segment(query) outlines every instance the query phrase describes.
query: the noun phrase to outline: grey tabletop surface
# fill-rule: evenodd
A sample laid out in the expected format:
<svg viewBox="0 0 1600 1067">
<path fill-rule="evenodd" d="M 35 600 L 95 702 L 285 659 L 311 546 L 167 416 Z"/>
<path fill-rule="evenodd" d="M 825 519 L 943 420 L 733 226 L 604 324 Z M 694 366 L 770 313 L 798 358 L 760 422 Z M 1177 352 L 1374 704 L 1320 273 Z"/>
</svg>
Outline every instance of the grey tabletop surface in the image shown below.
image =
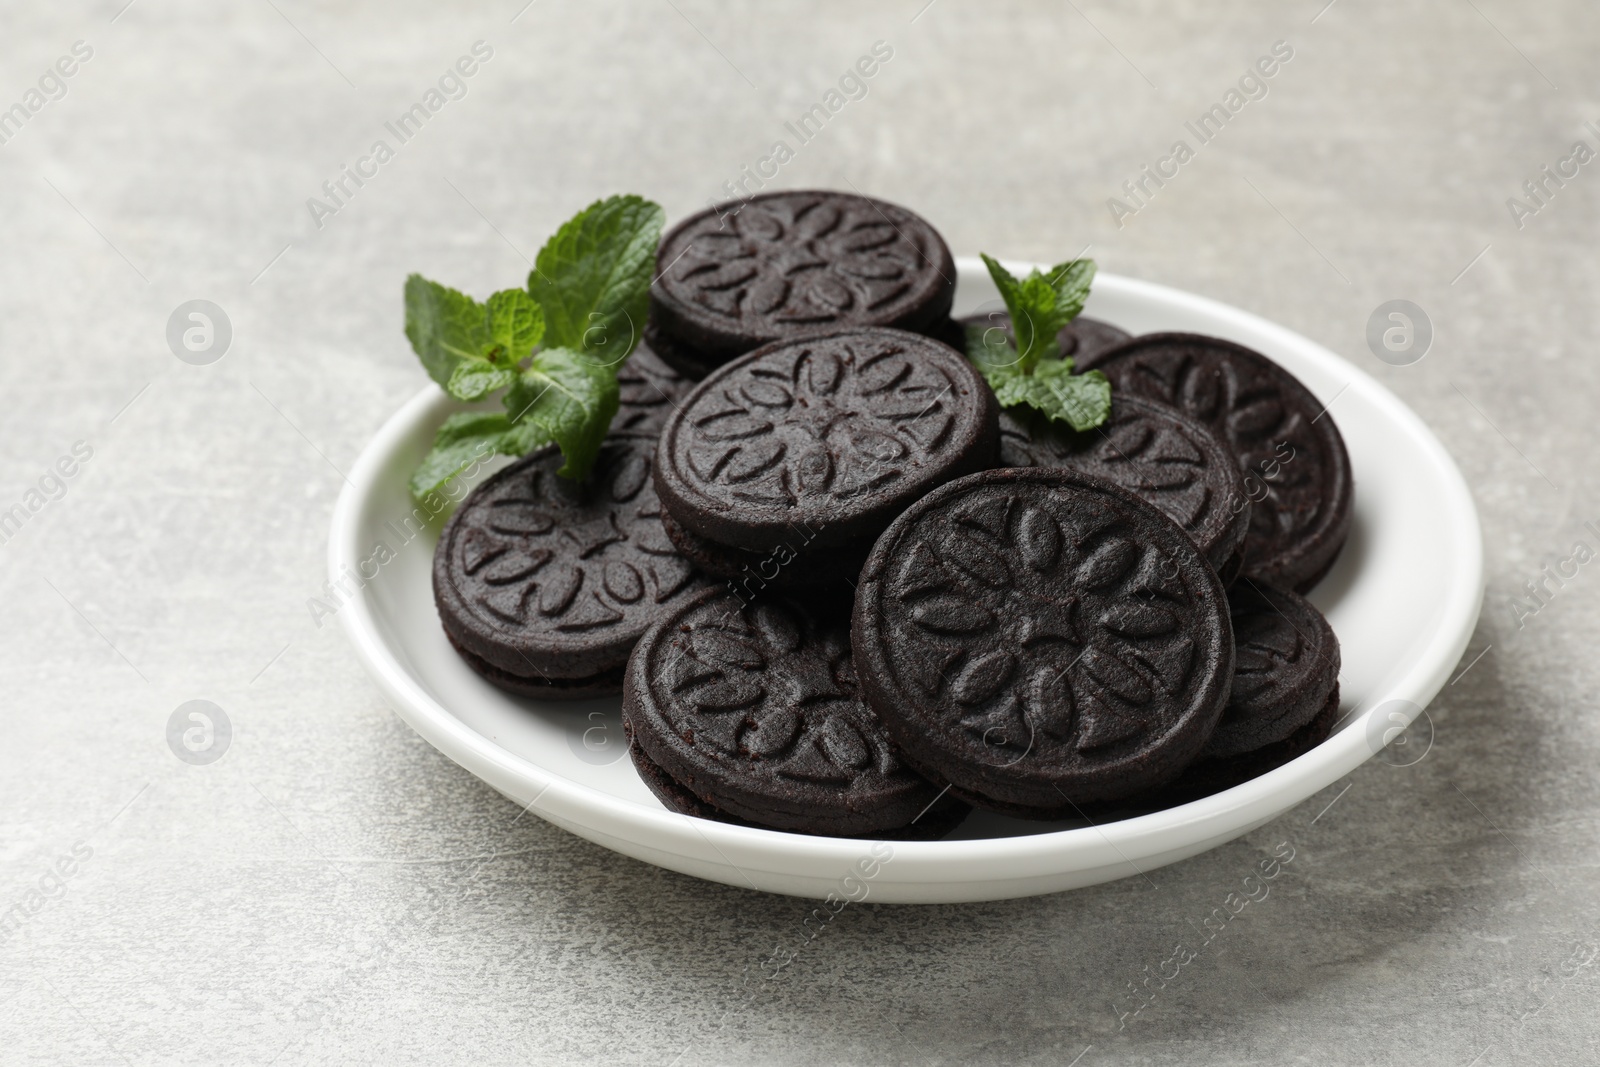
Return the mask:
<svg viewBox="0 0 1600 1067">
<path fill-rule="evenodd" d="M 1600 8 L 1575 0 L 1184 2 L 715 4 L 708 2 L 173 0 L 10 1 L 0 45 L 0 119 L 0 510 L 24 507 L 0 547 L 0 864 L 0 1063 L 373 1063 L 1440 1064 L 1598 1063 L 1600 579 L 1585 565 L 1596 543 L 1597 263 Z M 698 881 L 624 858 L 530 817 L 430 747 L 389 710 L 337 626 L 317 626 L 306 603 L 322 586 L 331 507 L 360 448 L 425 379 L 401 332 L 401 280 L 416 270 L 480 295 L 518 282 L 553 226 L 601 193 L 637 190 L 682 218 L 761 166 L 779 140 L 792 149 L 770 186 L 858 188 L 922 211 L 960 252 L 1055 260 L 1089 248 L 1104 269 L 1216 297 L 1300 331 L 1386 383 L 1434 429 L 1469 481 L 1485 527 L 1486 607 L 1455 678 L 1431 705 L 1432 749 L 1407 767 L 1375 760 L 1245 838 L 1143 877 L 1041 898 L 962 906 L 849 907 L 773 982 L 759 962 L 800 935 L 806 902 Z M 1259 861 L 1287 841 L 1295 862 L 1176 979 L 1150 977 Z M 1380 361 L 1366 339 L 1373 312 L 1396 298 L 1417 304 L 1435 335 L 1424 359 Z M 180 761 L 166 739 L 174 710 L 199 698 L 223 708 L 233 731 L 220 760 Z M 231 334 L 220 360 L 177 359 L 168 323 L 188 300 L 212 301 Z M 401 143 L 384 126 L 443 86 L 425 129 Z M 1193 152 L 1161 186 L 1125 190 L 1183 140 Z M 838 89 L 826 127 L 802 144 L 788 126 Z M 1221 102 L 1231 121 L 1203 143 L 1185 126 Z M 840 82 L 877 43 L 891 53 L 870 79 Z M 445 77 L 480 42 L 472 77 Z M 392 140 L 393 158 L 362 164 L 377 140 Z"/>
</svg>

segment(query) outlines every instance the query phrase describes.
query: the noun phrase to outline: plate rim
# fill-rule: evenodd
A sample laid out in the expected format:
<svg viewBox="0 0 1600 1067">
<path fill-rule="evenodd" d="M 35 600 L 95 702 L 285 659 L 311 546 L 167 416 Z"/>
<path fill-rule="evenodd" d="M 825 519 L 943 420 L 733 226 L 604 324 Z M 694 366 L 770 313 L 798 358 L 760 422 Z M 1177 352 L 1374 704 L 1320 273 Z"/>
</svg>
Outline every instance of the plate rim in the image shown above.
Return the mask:
<svg viewBox="0 0 1600 1067">
<path fill-rule="evenodd" d="M 1372 715 L 1389 700 L 1406 700 L 1423 709 L 1436 696 L 1471 641 L 1484 596 L 1481 522 L 1469 488 L 1450 454 L 1421 418 L 1375 377 L 1303 335 L 1233 305 L 1168 286 L 1103 272 L 1096 287 L 1122 296 L 1235 320 L 1264 336 L 1330 361 L 1349 377 L 1340 393 L 1357 383 L 1421 448 L 1443 479 L 1457 551 L 1463 553 L 1460 581 L 1451 581 L 1437 626 L 1395 683 L 1354 710 L 1328 739 L 1291 762 L 1233 788 L 1178 806 L 1114 822 L 1041 833 L 970 840 L 892 843 L 894 875 L 874 883 L 874 899 L 959 900 L 997 899 L 1055 891 L 1049 887 L 1008 890 L 1004 886 L 1103 867 L 1139 871 L 1138 860 L 1186 849 L 1199 835 L 1203 852 L 1260 825 L 1343 777 L 1376 753 L 1366 739 Z M 833 884 L 863 854 L 870 842 L 787 833 L 693 818 L 628 800 L 556 774 L 511 752 L 461 721 L 423 689 L 387 642 L 363 590 L 338 612 L 341 628 L 392 708 L 435 748 L 493 787 L 558 825 L 620 852 L 616 841 L 683 859 L 679 871 L 771 892 L 812 895 L 780 886 L 759 886 L 751 873 Z M 418 424 L 456 404 L 432 381 L 389 416 L 361 451 L 335 504 L 329 535 L 328 575 L 335 580 L 362 557 L 358 538 L 363 511 L 396 448 Z M 927 893 L 927 885 L 969 886 L 980 869 L 983 892 Z M 958 275 L 984 269 L 977 257 L 959 257 Z M 744 879 L 720 878 L 705 866 L 725 866 Z M 942 877 L 938 867 L 961 867 L 960 879 Z M 1032 264 L 1007 261 L 1007 268 L 1026 271 Z M 741 855 L 737 865 L 724 850 Z"/>
</svg>

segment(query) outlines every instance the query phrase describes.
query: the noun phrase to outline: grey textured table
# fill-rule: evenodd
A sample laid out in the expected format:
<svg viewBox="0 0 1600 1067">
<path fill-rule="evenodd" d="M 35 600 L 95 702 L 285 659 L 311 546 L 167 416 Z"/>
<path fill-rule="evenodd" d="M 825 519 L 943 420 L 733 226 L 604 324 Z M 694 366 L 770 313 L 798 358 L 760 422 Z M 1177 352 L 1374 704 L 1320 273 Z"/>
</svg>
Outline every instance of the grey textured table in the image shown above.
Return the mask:
<svg viewBox="0 0 1600 1067">
<path fill-rule="evenodd" d="M 8 2 L 0 42 L 0 119 L 0 510 L 25 507 L 1 545 L 0 754 L 0 1061 L 98 1064 L 367 1062 L 490 1063 L 1367 1063 L 1473 1065 L 1600 1062 L 1597 657 L 1600 577 L 1546 578 L 1600 518 L 1595 469 L 1598 177 L 1572 146 L 1600 147 L 1599 9 L 1576 0 L 1522 6 L 1508 0 L 1227 2 L 929 3 L 727 6 L 678 0 L 601 7 L 550 0 L 312 4 L 305 0 Z M 330 510 L 347 466 L 376 428 L 424 379 L 401 334 L 401 278 L 412 269 L 480 294 L 518 282 L 552 226 L 600 193 L 637 190 L 681 217 L 757 167 L 780 139 L 794 150 L 772 185 L 858 187 L 924 211 L 958 252 L 1059 259 L 1088 246 L 1104 268 L 1218 297 L 1287 324 L 1380 376 L 1438 432 L 1471 482 L 1485 523 L 1488 599 L 1461 673 L 1432 706 L 1433 749 L 1406 768 L 1374 762 L 1246 838 L 1145 878 L 1044 898 L 968 907 L 851 907 L 806 943 L 804 902 L 703 883 L 618 857 L 529 817 L 428 747 L 387 709 L 335 626 L 314 626 Z M 1281 842 L 1297 857 L 1176 979 L 1151 977 Z M 1368 351 L 1367 320 L 1380 303 L 1402 297 L 1423 307 L 1437 335 L 1420 363 L 1389 367 Z M 168 749 L 168 717 L 190 699 L 215 701 L 234 727 L 222 759 L 192 766 Z M 169 350 L 168 317 L 195 298 L 221 306 L 233 335 L 220 361 L 191 366 Z M 787 130 L 879 40 L 894 54 L 805 144 Z M 1280 41 L 1293 51 L 1205 144 L 1187 130 Z M 404 143 L 385 132 L 480 40 L 492 50 Z M 1183 139 L 1194 156 L 1138 199 L 1122 189 Z M 761 960 L 802 943 L 781 981 L 764 980 Z M 346 165 L 370 176 L 328 196 Z M 380 138 L 394 157 L 362 163 Z"/>
</svg>

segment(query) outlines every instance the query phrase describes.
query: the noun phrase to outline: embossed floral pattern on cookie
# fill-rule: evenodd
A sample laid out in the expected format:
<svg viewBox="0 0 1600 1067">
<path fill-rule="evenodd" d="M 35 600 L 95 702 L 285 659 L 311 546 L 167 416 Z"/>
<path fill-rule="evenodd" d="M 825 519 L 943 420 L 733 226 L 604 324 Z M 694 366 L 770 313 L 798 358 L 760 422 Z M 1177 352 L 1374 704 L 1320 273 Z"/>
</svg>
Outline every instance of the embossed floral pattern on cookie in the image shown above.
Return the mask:
<svg viewBox="0 0 1600 1067">
<path fill-rule="evenodd" d="M 1339 642 L 1321 612 L 1299 595 L 1247 579 L 1229 591 L 1230 610 L 1236 645 L 1236 665 L 1229 702 L 1205 750 L 1208 757 L 1224 757 L 1258 749 L 1287 738 L 1313 719 L 1336 689 L 1341 660 Z"/>
<path fill-rule="evenodd" d="M 1232 672 L 1232 645 L 1220 583 L 1188 537 L 1153 507 L 1104 482 L 1063 469 L 1017 469 L 976 475 L 944 487 L 893 524 L 869 558 L 855 605 L 856 657 L 871 702 L 905 753 L 925 773 L 952 783 L 969 795 L 1049 811 L 1133 789 L 1132 783 L 1169 777 L 1197 754 L 1219 713 Z"/>
<path fill-rule="evenodd" d="M 697 526 L 695 511 L 726 515 L 748 531 L 752 548 L 763 546 L 768 535 L 795 524 L 835 528 L 888 507 L 891 514 L 926 488 L 992 462 L 996 409 L 986 387 L 963 357 L 941 344 L 901 331 L 860 329 L 772 346 L 718 371 L 691 397 L 664 436 L 663 491 L 675 519 L 689 527 Z"/>
<path fill-rule="evenodd" d="M 611 431 L 644 434 L 656 434 L 695 383 L 667 364 L 646 343 L 641 342 L 618 370 L 619 409 L 611 424 Z"/>
<path fill-rule="evenodd" d="M 1252 503 L 1237 463 L 1224 442 L 1207 426 L 1171 406 L 1132 394 L 1114 395 L 1111 416 L 1106 425 L 1080 434 L 1024 410 L 1007 410 L 1001 415 L 1001 462 L 1007 466 L 1066 466 L 1109 480 L 1157 506 L 1192 536 L 1218 572 L 1239 569 L 1235 556 L 1248 535 Z M 1225 585 L 1233 575 L 1223 573 Z"/>
<path fill-rule="evenodd" d="M 906 825 L 936 799 L 937 791 L 901 763 L 876 716 L 860 697 L 845 619 L 828 620 L 797 604 L 774 598 L 750 605 L 726 594 L 707 593 L 678 611 L 671 620 L 646 637 L 631 664 L 625 707 L 636 741 L 680 783 L 720 809 L 763 824 L 782 823 L 786 811 L 796 819 L 826 825 L 837 832 L 860 833 Z"/>
<path fill-rule="evenodd" d="M 1115 391 L 1134 392 L 1175 406 L 1210 426 L 1229 446 L 1252 488 L 1260 491 L 1251 510 L 1251 526 L 1245 549 L 1245 573 L 1277 585 L 1306 590 L 1327 571 L 1343 544 L 1352 523 L 1353 484 L 1348 456 L 1332 415 L 1296 378 L 1257 352 L 1220 339 L 1187 334 L 1149 334 L 1095 356 L 1088 362 L 1110 377 Z"/>
<path fill-rule="evenodd" d="M 831 192 L 786 192 L 756 196 L 729 211 L 709 211 L 688 219 L 664 238 L 658 256 L 660 275 L 652 290 L 657 318 L 678 338 L 729 355 L 809 328 L 858 326 L 900 326 L 916 330 L 947 315 L 954 289 L 954 266 L 944 242 L 926 221 L 904 209 L 870 198 Z"/>
<path fill-rule="evenodd" d="M 451 637 L 494 665 L 516 674 L 560 676 L 600 660 L 617 669 L 646 627 L 690 587 L 703 582 L 672 546 L 661 526 L 660 507 L 651 479 L 655 439 L 614 435 L 605 443 L 589 480 L 580 484 L 556 475 L 562 457 L 552 449 L 539 452 L 503 470 L 473 492 L 444 531 L 435 559 L 435 590 Z"/>
</svg>

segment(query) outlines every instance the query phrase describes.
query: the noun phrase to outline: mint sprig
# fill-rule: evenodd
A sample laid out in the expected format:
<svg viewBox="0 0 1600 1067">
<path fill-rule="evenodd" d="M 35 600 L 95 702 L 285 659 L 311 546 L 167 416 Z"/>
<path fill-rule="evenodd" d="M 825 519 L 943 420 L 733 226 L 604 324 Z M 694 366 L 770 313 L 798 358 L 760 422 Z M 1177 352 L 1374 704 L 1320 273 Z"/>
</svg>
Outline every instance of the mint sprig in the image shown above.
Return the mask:
<svg viewBox="0 0 1600 1067">
<path fill-rule="evenodd" d="M 478 400 L 515 381 L 518 361 L 529 355 L 544 333 L 542 309 L 520 288 L 495 293 L 484 306 L 469 296 L 412 274 L 405 287 L 406 334 L 428 373 L 454 397 L 469 401 Z"/>
<path fill-rule="evenodd" d="M 630 353 L 648 313 L 649 285 L 665 214 L 657 204 L 633 195 L 600 201 L 564 224 L 539 252 L 528 280 L 528 293 L 544 311 L 550 344 L 580 351 L 617 364 Z"/>
<path fill-rule="evenodd" d="M 539 252 L 526 289 L 504 289 L 483 302 L 415 274 L 405 284 L 406 335 L 431 378 L 459 401 L 483 401 L 501 390 L 504 413 L 480 411 L 453 414 L 438 429 L 432 449 L 411 476 L 412 496 L 421 499 L 491 452 L 516 457 L 552 442 L 559 447 L 565 463 L 558 473 L 578 481 L 587 477 L 619 404 L 617 370 L 634 349 L 648 310 L 648 293 L 655 253 L 665 215 L 657 204 L 636 196 L 616 196 L 594 203 L 564 224 Z"/>
<path fill-rule="evenodd" d="M 1045 275 L 1036 269 L 1020 281 L 991 256 L 981 256 L 996 285 L 1010 317 L 1014 344 L 1003 328 L 969 325 L 966 332 L 968 356 L 988 382 L 1002 407 L 1029 406 L 1054 421 L 1066 422 L 1079 432 L 1099 426 L 1110 416 L 1111 383 L 1097 369 L 1074 375 L 1074 360 L 1061 354 L 1057 334 L 1083 310 L 1096 270 L 1092 260 L 1078 259 L 1058 264 Z"/>
<path fill-rule="evenodd" d="M 551 348 L 540 351 L 503 398 L 512 424 L 508 441 L 514 449 L 506 454 L 520 455 L 550 441 L 559 443 L 565 462 L 558 474 L 577 480 L 587 477 L 619 406 L 618 365 L 600 361 L 595 356 L 568 348 Z"/>
</svg>

